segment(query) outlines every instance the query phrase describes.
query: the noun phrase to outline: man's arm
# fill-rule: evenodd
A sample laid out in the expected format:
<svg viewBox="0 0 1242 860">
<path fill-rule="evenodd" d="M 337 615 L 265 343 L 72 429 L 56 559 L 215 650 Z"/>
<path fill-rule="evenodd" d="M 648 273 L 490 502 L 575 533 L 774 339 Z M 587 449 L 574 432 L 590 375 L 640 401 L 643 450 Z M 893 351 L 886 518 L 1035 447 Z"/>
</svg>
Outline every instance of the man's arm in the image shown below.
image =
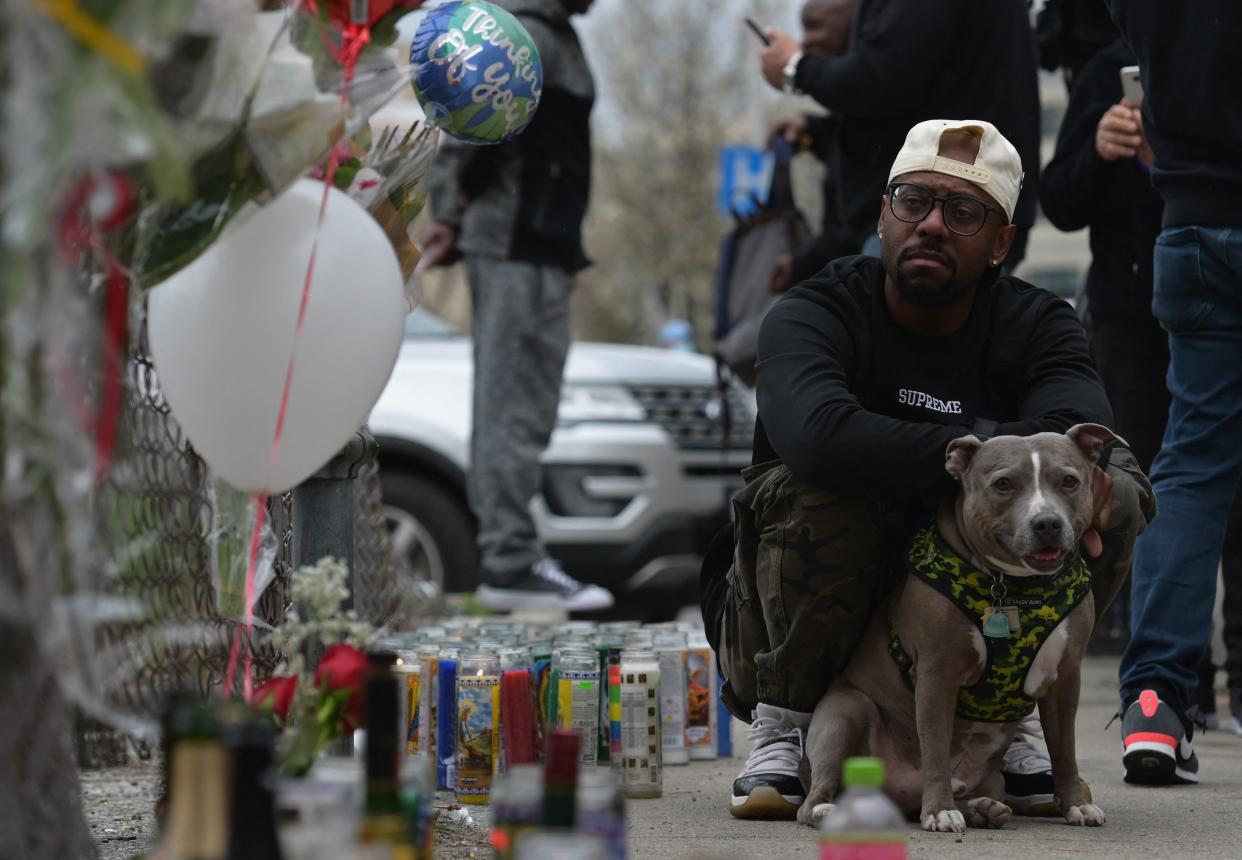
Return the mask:
<svg viewBox="0 0 1242 860">
<path fill-rule="evenodd" d="M 467 203 L 461 181 L 475 156 L 482 147 L 466 144 L 442 134 L 428 181 L 428 201 L 433 220 L 437 223 L 459 228 Z"/>
<path fill-rule="evenodd" d="M 1085 334 L 1072 308 L 1061 300 L 1050 300 L 1034 326 L 1033 343 L 1028 352 L 1028 377 L 1018 419 L 999 423 L 994 435 L 1030 435 L 1040 432 L 1064 432 L 1076 423 L 1091 422 L 1111 427 L 1113 420 L 1112 410 L 1090 356 Z"/>
<path fill-rule="evenodd" d="M 899 420 L 864 409 L 848 387 L 854 362 L 853 342 L 844 319 L 819 303 L 795 295 L 774 305 L 761 326 L 758 346 L 757 383 L 759 414 L 771 445 L 783 462 L 802 479 L 860 498 L 903 499 L 919 497 L 945 485 L 949 480 L 944 468 L 945 449 L 951 440 L 971 432 L 969 427 Z"/>
<path fill-rule="evenodd" d="M 944 53 L 952 49 L 961 18 L 974 5 L 968 0 L 873 0 L 865 18 L 861 20 L 856 40 L 842 57 L 806 54 L 798 64 L 794 86 L 831 110 L 859 117 L 886 117 L 918 109 L 925 102 L 935 75 L 943 66 Z"/>
</svg>

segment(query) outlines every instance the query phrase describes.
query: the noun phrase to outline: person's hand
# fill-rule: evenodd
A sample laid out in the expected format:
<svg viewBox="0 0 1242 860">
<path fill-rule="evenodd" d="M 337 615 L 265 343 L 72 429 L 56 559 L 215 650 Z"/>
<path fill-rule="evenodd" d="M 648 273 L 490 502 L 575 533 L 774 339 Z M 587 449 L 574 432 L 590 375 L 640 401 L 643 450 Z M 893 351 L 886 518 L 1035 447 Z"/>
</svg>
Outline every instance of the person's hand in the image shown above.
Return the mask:
<svg viewBox="0 0 1242 860">
<path fill-rule="evenodd" d="M 436 222 L 432 227 L 421 248 L 422 256 L 418 265 L 419 270 L 450 265 L 458 260 L 461 255 L 457 247 L 459 231 L 455 226 Z"/>
<path fill-rule="evenodd" d="M 793 286 L 793 258 L 788 254 L 778 257 L 769 278 L 768 288 L 771 292 L 778 293 L 784 292 Z"/>
<path fill-rule="evenodd" d="M 1146 142 L 1143 134 L 1141 118 L 1137 109 L 1131 107 L 1124 100 L 1108 109 L 1098 123 L 1095 138 L 1095 149 L 1100 158 L 1106 162 L 1112 163 L 1124 158 L 1137 157 Z"/>
<path fill-rule="evenodd" d="M 809 124 L 806 116 L 800 114 L 775 121 L 770 128 L 768 142 L 769 147 L 778 139 L 783 138 L 796 148 L 800 148 L 801 138 L 809 133 Z"/>
<path fill-rule="evenodd" d="M 1101 532 L 1108 527 L 1111 513 L 1113 494 L 1113 480 L 1105 471 L 1097 466 L 1093 473 L 1093 515 L 1091 523 L 1080 539 L 1080 548 L 1090 558 L 1099 558 L 1103 551 Z"/>
<path fill-rule="evenodd" d="M 765 32 L 771 43 L 760 48 L 760 53 L 762 72 L 765 79 L 778 90 L 782 89 L 782 82 L 783 71 L 790 58 L 801 49 L 800 43 L 792 36 L 775 28 L 767 28 Z"/>
</svg>

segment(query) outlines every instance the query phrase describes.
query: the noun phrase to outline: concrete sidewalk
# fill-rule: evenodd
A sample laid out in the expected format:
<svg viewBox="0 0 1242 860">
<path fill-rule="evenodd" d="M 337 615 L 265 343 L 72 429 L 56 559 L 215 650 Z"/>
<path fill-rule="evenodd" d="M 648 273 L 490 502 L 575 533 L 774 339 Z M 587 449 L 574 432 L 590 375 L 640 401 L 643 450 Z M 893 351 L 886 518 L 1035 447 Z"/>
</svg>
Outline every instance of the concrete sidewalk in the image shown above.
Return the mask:
<svg viewBox="0 0 1242 860">
<path fill-rule="evenodd" d="M 1077 724 L 1079 768 L 1109 820 L 1103 828 L 1071 827 L 1058 819 L 1015 818 L 1004 831 L 970 830 L 964 835 L 924 833 L 911 827 L 910 858 L 973 858 L 1026 857 L 1035 860 L 1052 857 L 1230 860 L 1242 859 L 1242 738 L 1221 732 L 1201 733 L 1195 739 L 1203 782 L 1195 787 L 1138 788 L 1121 782 L 1120 721 L 1104 731 L 1116 708 L 1116 658 L 1094 657 L 1084 667 L 1084 682 Z M 744 759 L 725 760 L 666 768 L 663 799 L 629 802 L 631 857 L 706 860 L 819 857 L 815 831 L 794 823 L 733 820 L 727 809 L 731 781 Z M 735 721 L 733 735 L 739 755 L 745 751 L 745 726 Z"/>
</svg>

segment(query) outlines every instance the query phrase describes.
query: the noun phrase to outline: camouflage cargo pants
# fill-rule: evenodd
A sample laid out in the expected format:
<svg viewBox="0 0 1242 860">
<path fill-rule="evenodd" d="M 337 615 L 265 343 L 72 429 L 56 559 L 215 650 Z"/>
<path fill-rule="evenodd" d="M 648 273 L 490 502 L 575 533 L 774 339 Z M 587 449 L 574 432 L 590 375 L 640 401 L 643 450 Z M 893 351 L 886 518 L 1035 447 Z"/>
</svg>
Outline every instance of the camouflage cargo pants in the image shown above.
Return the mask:
<svg viewBox="0 0 1242 860">
<path fill-rule="evenodd" d="M 721 692 L 732 712 L 746 722 L 758 702 L 809 713 L 845 666 L 874 613 L 904 574 L 904 549 L 908 536 L 870 503 L 841 496 L 796 478 L 779 460 L 745 469 L 746 486 L 733 498 L 735 547 L 721 622 L 718 661 L 726 683 Z M 1128 576 L 1136 538 L 1155 514 L 1155 500 L 1147 480 L 1129 450 L 1116 448 L 1106 469 L 1113 480 L 1112 518 L 1103 536 L 1103 555 L 1091 562 L 1097 621 Z"/>
</svg>

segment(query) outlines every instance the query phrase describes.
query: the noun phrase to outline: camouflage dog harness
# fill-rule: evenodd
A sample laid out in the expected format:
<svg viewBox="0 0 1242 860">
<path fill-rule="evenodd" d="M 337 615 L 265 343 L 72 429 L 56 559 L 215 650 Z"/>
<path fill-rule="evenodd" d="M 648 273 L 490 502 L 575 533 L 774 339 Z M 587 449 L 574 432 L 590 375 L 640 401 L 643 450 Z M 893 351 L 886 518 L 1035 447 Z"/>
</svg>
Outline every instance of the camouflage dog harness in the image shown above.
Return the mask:
<svg viewBox="0 0 1242 860">
<path fill-rule="evenodd" d="M 987 653 L 985 671 L 978 682 L 959 691 L 956 713 L 964 719 L 987 722 L 1014 722 L 1032 712 L 1035 702 L 1022 691 L 1029 669 L 1045 640 L 1091 590 L 1091 573 L 1086 561 L 1077 555 L 1059 573 L 1049 576 L 1005 577 L 1005 603 L 1019 610 L 1017 630 L 1002 638 L 984 636 Z M 985 613 L 993 604 L 993 574 L 972 567 L 952 550 L 932 525 L 916 532 L 906 556 L 909 573 L 927 583 L 960 608 L 982 634 Z M 889 651 L 912 690 L 915 682 L 915 666 L 901 643 L 890 619 Z"/>
</svg>

